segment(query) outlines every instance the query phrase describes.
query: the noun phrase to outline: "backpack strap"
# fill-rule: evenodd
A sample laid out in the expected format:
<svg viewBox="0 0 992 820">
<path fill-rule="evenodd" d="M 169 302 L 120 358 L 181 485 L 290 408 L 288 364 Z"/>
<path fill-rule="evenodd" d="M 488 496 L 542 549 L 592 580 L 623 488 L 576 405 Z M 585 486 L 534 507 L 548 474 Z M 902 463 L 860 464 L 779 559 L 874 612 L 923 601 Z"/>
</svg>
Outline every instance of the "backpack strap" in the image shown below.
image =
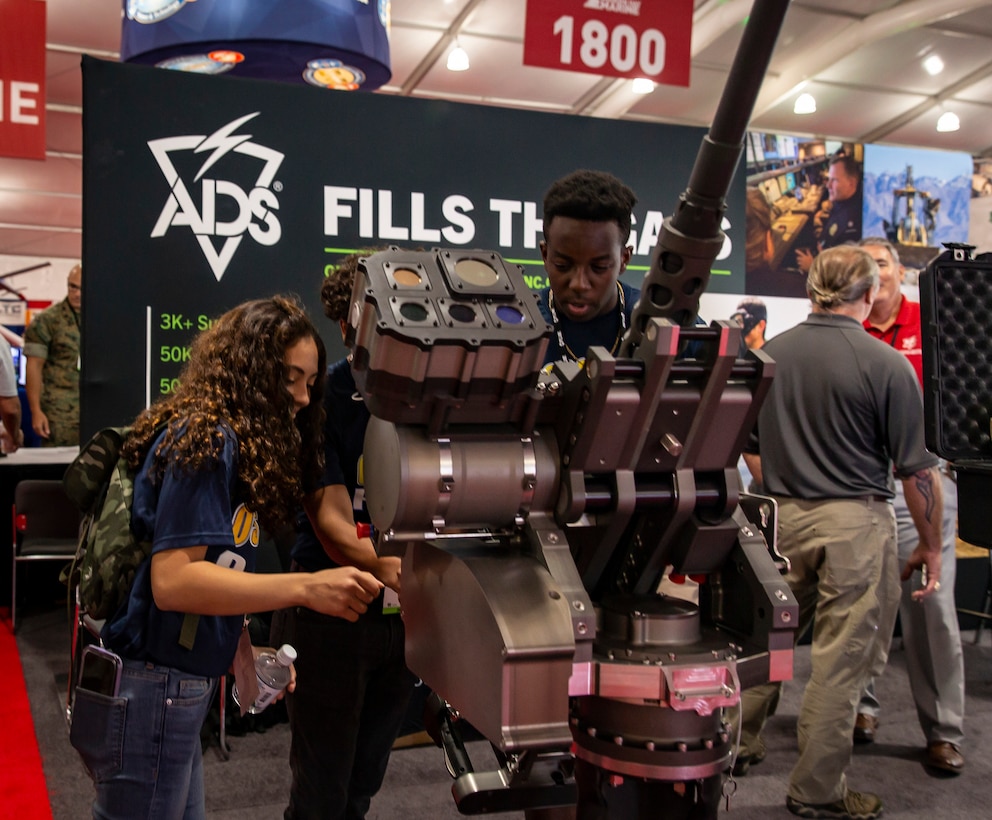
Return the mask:
<svg viewBox="0 0 992 820">
<path fill-rule="evenodd" d="M 183 621 L 178 640 L 179 645 L 188 651 L 192 651 L 195 641 L 200 615 L 198 614 L 184 613 Z M 154 432 L 153 441 L 158 438 L 168 425 L 164 423 L 158 426 Z"/>
<path fill-rule="evenodd" d="M 178 642 L 184 648 L 191 651 L 194 644 L 200 616 L 199 614 L 185 613 L 181 630 Z"/>
</svg>

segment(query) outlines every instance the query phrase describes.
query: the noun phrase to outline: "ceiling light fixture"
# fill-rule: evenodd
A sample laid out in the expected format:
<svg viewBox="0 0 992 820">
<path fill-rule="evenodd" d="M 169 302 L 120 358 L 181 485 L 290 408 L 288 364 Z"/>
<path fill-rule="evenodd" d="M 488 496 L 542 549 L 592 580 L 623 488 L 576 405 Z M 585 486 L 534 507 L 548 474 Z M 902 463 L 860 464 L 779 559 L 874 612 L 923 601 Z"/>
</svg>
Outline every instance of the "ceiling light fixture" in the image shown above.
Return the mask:
<svg viewBox="0 0 992 820">
<path fill-rule="evenodd" d="M 960 121 L 958 116 L 952 112 L 944 112 L 939 118 L 936 127 L 937 132 L 952 132 L 960 129 Z"/>
<path fill-rule="evenodd" d="M 634 94 L 644 95 L 653 92 L 656 84 L 651 79 L 642 77 L 633 78 L 632 86 L 632 90 Z"/>
<path fill-rule="evenodd" d="M 924 59 L 922 64 L 925 71 L 932 76 L 935 76 L 939 74 L 943 71 L 945 66 L 943 61 L 937 54 L 932 54 Z"/>
<path fill-rule="evenodd" d="M 809 93 L 802 93 L 796 100 L 794 104 L 794 113 L 799 114 L 808 114 L 816 112 L 816 102 L 814 97 Z"/>
<path fill-rule="evenodd" d="M 449 53 L 446 66 L 449 71 L 466 71 L 470 66 L 469 57 L 466 51 L 460 46 L 456 40 L 454 49 Z"/>
</svg>

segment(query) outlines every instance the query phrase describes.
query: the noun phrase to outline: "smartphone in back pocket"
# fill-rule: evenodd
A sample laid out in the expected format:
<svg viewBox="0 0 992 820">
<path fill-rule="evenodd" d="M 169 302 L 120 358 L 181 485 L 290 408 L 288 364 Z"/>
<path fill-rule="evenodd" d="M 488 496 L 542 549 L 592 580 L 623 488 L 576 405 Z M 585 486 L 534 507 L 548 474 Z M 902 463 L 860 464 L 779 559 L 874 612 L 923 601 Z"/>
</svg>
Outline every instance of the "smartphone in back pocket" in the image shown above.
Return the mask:
<svg viewBox="0 0 992 820">
<path fill-rule="evenodd" d="M 102 647 L 91 645 L 84 648 L 82 652 L 78 687 L 110 697 L 118 696 L 122 666 L 122 660 L 118 655 Z"/>
</svg>

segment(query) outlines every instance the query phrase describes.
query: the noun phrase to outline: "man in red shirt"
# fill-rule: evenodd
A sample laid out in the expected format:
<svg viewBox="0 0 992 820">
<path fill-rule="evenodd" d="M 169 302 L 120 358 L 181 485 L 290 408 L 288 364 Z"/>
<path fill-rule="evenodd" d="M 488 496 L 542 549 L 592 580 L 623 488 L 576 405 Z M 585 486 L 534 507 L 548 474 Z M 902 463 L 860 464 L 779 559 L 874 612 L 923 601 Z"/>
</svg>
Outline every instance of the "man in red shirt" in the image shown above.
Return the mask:
<svg viewBox="0 0 992 820">
<path fill-rule="evenodd" d="M 908 675 L 920 723 L 927 742 L 926 766 L 958 775 L 965 763 L 960 748 L 964 735 L 964 679 L 963 656 L 954 598 L 957 494 L 952 478 L 942 471 L 944 486 L 944 522 L 941 585 L 934 594 L 920 603 L 910 599 L 911 592 L 921 586 L 921 577 L 917 573 L 904 582 L 900 607 L 900 619 Z M 914 367 L 923 386 L 920 305 L 906 298 L 900 287 L 906 274 L 895 247 L 886 239 L 873 237 L 861 240 L 859 244 L 874 258 L 880 270 L 880 288 L 865 327 L 869 333 L 902 353 Z M 871 743 L 878 727 L 879 704 L 870 682 L 859 704 L 854 736 L 855 743 Z M 900 482 L 896 482 L 895 507 L 900 565 L 904 564 L 917 542 L 917 534 L 901 492 Z"/>
<path fill-rule="evenodd" d="M 864 239 L 859 243 L 874 258 L 880 269 L 880 290 L 868 319 L 864 324 L 869 333 L 890 345 L 905 355 L 916 371 L 922 387 L 923 383 L 922 366 L 922 346 L 920 305 L 906 298 L 900 290 L 905 277 L 905 267 L 899 262 L 898 252 L 887 239 L 873 237 Z"/>
</svg>

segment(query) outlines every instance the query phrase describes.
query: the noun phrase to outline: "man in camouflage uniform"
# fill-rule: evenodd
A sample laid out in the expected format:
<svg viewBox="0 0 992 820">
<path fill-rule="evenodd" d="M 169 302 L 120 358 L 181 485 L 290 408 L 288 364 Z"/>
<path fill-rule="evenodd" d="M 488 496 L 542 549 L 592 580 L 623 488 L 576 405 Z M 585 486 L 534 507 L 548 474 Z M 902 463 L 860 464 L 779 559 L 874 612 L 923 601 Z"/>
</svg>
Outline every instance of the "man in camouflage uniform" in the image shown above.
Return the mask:
<svg viewBox="0 0 992 820">
<path fill-rule="evenodd" d="M 79 378 L 81 290 L 81 265 L 77 264 L 71 270 L 67 278 L 68 293 L 65 299 L 49 307 L 33 319 L 25 335 L 24 353 L 27 357 L 26 376 L 26 391 L 31 412 L 32 428 L 42 439 L 45 446 L 70 446 L 79 444 Z"/>
</svg>

